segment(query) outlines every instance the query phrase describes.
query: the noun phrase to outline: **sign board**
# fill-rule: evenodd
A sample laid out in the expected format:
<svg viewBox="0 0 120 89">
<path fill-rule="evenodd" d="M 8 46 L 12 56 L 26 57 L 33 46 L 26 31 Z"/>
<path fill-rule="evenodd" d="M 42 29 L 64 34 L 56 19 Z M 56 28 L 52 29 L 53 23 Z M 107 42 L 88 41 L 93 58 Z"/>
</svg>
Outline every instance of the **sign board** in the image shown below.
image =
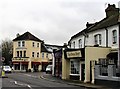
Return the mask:
<svg viewBox="0 0 120 89">
<path fill-rule="evenodd" d="M 79 51 L 70 51 L 66 52 L 67 56 L 67 58 L 73 58 L 78 57 L 82 57 L 80 49 Z"/>
</svg>

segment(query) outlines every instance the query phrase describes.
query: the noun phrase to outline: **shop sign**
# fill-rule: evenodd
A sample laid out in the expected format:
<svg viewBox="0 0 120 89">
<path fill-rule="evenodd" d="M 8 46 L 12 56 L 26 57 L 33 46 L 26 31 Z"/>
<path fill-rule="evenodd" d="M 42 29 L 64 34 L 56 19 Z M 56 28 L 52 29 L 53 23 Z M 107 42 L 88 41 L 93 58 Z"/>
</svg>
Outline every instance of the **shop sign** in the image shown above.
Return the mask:
<svg viewBox="0 0 120 89">
<path fill-rule="evenodd" d="M 66 52 L 67 56 L 67 58 L 71 58 L 82 57 L 80 49 L 79 51 L 70 51 Z"/>
</svg>

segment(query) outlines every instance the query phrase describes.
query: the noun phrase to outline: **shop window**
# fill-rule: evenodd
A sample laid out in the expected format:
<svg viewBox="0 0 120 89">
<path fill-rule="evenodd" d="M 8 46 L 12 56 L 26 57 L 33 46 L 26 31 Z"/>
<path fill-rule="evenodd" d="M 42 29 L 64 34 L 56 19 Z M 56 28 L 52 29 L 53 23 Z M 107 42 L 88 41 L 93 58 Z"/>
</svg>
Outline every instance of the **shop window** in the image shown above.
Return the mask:
<svg viewBox="0 0 120 89">
<path fill-rule="evenodd" d="M 71 72 L 69 73 L 74 74 L 79 74 L 79 70 L 80 64 L 79 66 L 79 61 L 73 60 L 70 62 L 70 67 L 71 71 L 70 69 Z"/>
<path fill-rule="evenodd" d="M 19 64 L 15 64 L 14 67 L 15 70 L 20 70 L 20 65 Z"/>
<path fill-rule="evenodd" d="M 113 44 L 116 44 L 117 42 L 117 31 L 115 30 L 112 31 L 113 35 Z"/>
</svg>

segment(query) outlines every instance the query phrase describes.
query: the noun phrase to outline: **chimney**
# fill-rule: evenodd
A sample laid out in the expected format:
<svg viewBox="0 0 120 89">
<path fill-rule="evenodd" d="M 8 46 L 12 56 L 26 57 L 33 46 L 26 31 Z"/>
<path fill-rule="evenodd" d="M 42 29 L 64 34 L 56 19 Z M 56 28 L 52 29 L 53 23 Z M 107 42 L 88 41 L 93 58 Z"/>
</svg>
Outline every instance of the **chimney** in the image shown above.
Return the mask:
<svg viewBox="0 0 120 89">
<path fill-rule="evenodd" d="M 115 4 L 112 5 L 108 4 L 108 6 L 105 10 L 106 14 L 106 17 L 109 17 L 113 15 L 118 15 L 119 13 L 119 8 L 116 8 Z"/>
<path fill-rule="evenodd" d="M 93 25 L 92 23 L 87 22 L 86 26 L 87 28 Z"/>
<path fill-rule="evenodd" d="M 17 32 L 16 37 L 19 37 L 21 35 L 18 33 Z"/>
</svg>

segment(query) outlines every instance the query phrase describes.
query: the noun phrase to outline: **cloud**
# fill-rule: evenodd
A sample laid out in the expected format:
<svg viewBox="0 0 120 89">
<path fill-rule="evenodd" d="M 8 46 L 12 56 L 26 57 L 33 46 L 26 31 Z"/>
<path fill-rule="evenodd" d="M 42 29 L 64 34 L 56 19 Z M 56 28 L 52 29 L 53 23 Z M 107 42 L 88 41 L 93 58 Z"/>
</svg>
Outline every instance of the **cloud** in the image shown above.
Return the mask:
<svg viewBox="0 0 120 89">
<path fill-rule="evenodd" d="M 7 38 L 14 39 L 17 33 L 23 34 L 24 32 L 28 31 L 32 33 L 39 38 L 43 40 L 45 40 L 46 43 L 55 44 L 59 44 L 63 45 L 63 43 L 68 41 L 69 40 L 71 36 L 84 29 L 87 21 L 89 22 L 93 22 L 98 21 L 105 17 L 105 11 L 104 13 L 105 7 L 105 3 L 109 1 L 107 0 L 103 1 L 101 0 L 101 3 L 100 1 L 92 0 L 92 2 L 87 0 L 1 0 L 0 3 L 0 10 L 1 14 L 0 17 L 1 21 L 0 26 L 0 38 L 2 39 Z M 114 3 L 114 0 L 111 0 L 111 2 L 113 1 Z"/>
</svg>

